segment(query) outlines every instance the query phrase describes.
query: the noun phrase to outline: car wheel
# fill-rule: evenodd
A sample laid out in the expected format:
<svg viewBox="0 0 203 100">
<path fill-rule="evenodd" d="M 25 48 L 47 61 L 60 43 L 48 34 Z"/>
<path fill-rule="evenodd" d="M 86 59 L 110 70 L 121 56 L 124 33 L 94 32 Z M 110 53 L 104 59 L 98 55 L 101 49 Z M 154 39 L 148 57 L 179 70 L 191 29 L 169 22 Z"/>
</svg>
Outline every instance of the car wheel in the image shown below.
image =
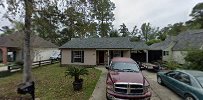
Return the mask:
<svg viewBox="0 0 203 100">
<path fill-rule="evenodd" d="M 194 97 L 188 94 L 189 95 L 186 95 L 184 100 L 195 100 Z"/>
<path fill-rule="evenodd" d="M 163 84 L 162 80 L 160 76 L 157 76 L 157 80 L 158 84 L 163 85 Z"/>
</svg>

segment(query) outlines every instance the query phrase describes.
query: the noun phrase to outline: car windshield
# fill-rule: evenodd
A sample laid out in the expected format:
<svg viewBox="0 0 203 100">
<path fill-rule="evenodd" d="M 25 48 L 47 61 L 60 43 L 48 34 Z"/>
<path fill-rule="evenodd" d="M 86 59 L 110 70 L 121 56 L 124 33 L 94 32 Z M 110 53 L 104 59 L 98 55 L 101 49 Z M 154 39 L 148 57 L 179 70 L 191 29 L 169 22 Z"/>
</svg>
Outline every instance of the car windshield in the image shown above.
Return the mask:
<svg viewBox="0 0 203 100">
<path fill-rule="evenodd" d="M 196 78 L 202 87 L 203 89 L 203 76 L 198 77 Z"/>
<path fill-rule="evenodd" d="M 112 69 L 115 70 L 121 71 L 134 72 L 138 72 L 139 70 L 138 65 L 134 63 L 130 63 L 120 62 L 115 62 L 111 64 Z"/>
</svg>

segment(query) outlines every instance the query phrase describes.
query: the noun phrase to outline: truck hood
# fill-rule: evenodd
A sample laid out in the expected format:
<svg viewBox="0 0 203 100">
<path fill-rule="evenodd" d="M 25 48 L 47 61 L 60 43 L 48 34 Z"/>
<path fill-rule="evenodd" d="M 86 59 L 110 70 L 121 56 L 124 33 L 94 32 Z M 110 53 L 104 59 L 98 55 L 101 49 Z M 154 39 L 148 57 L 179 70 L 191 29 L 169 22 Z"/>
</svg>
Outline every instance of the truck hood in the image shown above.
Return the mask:
<svg viewBox="0 0 203 100">
<path fill-rule="evenodd" d="M 134 83 L 138 83 L 143 84 L 143 83 L 145 79 L 142 74 L 141 72 L 122 72 L 114 71 L 110 71 L 109 73 L 111 80 L 112 78 L 113 83 L 117 82 L 121 82 Z"/>
</svg>

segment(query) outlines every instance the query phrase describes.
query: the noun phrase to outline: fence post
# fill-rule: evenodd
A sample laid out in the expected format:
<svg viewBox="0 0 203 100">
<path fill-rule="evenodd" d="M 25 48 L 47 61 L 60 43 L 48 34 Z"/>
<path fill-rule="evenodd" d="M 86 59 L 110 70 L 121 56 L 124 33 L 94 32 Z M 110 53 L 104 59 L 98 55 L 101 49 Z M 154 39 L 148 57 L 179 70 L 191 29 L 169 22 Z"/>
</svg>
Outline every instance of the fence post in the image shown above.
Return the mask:
<svg viewBox="0 0 203 100">
<path fill-rule="evenodd" d="M 51 64 L 53 64 L 53 59 L 51 59 Z"/>
<path fill-rule="evenodd" d="M 41 61 L 39 61 L 39 68 L 41 65 Z"/>
</svg>

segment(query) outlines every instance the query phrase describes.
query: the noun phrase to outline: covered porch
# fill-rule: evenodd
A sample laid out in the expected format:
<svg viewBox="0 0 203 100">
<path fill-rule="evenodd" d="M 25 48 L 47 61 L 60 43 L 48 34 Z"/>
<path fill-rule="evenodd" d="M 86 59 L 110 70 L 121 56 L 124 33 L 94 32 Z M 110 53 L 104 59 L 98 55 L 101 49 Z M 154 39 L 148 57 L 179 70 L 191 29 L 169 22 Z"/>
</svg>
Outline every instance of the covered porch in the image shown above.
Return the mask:
<svg viewBox="0 0 203 100">
<path fill-rule="evenodd" d="M 108 65 L 109 64 L 111 59 L 114 57 L 130 57 L 130 50 L 128 49 L 97 49 L 96 52 L 96 64 L 99 65 Z"/>
</svg>

